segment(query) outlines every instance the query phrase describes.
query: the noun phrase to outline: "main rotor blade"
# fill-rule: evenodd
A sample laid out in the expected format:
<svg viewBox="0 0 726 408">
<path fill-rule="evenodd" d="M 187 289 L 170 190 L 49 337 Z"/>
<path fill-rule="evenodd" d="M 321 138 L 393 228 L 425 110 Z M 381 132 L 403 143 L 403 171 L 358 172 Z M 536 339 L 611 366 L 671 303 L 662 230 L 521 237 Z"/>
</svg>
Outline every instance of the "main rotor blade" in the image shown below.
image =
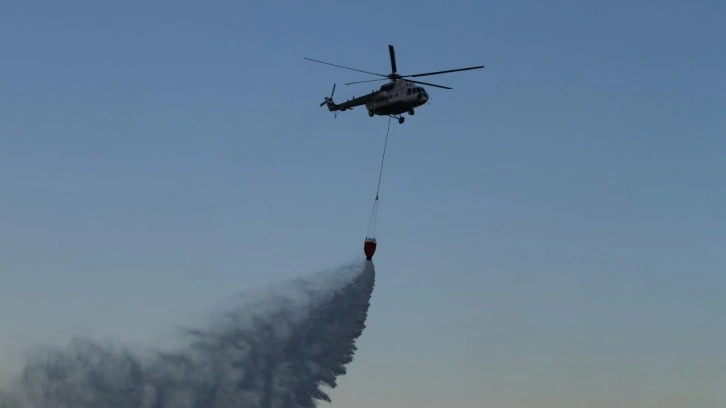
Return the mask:
<svg viewBox="0 0 726 408">
<path fill-rule="evenodd" d="M 427 85 L 445 89 L 453 89 L 453 88 L 445 86 L 438 85 L 436 84 L 419 81 L 412 80 L 408 80 L 406 81 L 410 82 Z"/>
<path fill-rule="evenodd" d="M 373 75 L 385 77 L 389 77 L 386 75 L 370 72 L 352 68 L 347 67 L 322 61 L 310 58 L 304 57 L 304 59 L 324 64 L 342 68 L 350 70 Z"/>
<path fill-rule="evenodd" d="M 349 85 L 353 84 L 364 83 L 368 82 L 381 81 L 388 80 L 388 78 L 379 78 L 381 79 L 364 80 L 347 83 L 344 85 Z"/>
<path fill-rule="evenodd" d="M 396 75 L 397 71 L 395 56 L 395 53 L 393 45 L 388 45 L 391 64 L 392 74 Z"/>
<path fill-rule="evenodd" d="M 471 67 L 455 69 L 440 71 L 425 73 L 409 75 L 405 75 L 401 77 L 403 78 L 410 77 L 417 77 L 442 74 L 454 72 L 463 71 L 475 69 L 480 69 L 485 67 L 483 66 L 475 66 Z"/>
</svg>

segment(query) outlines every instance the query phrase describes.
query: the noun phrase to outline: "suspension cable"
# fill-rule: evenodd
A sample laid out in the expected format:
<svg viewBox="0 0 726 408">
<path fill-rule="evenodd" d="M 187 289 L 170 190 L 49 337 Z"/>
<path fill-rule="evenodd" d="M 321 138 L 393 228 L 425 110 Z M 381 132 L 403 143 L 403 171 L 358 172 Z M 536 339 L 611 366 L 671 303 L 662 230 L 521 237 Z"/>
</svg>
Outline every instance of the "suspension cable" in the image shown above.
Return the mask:
<svg viewBox="0 0 726 408">
<path fill-rule="evenodd" d="M 377 188 L 370 220 L 368 231 L 368 237 L 375 238 L 375 233 L 378 207 L 380 188 L 386 151 L 388 138 L 389 137 L 390 129 L 391 118 L 390 116 L 387 127 L 386 136 L 384 143 L 384 147 L 380 165 L 379 175 L 378 179 Z"/>
<path fill-rule="evenodd" d="M 385 156 L 389 134 L 390 129 L 391 117 L 389 117 L 385 141 L 384 142 L 384 147 L 380 166 L 378 182 L 376 194 L 376 198 L 374 199 L 378 200 L 379 193 L 380 189 L 382 175 L 383 171 L 383 167 Z"/>
</svg>

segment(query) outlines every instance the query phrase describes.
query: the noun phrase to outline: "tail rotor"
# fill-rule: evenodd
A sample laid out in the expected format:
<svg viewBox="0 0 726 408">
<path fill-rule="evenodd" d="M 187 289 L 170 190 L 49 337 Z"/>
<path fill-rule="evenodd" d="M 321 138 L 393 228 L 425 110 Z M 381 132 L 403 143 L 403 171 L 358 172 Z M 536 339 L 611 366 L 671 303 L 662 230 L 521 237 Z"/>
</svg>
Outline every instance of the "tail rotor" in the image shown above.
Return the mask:
<svg viewBox="0 0 726 408">
<path fill-rule="evenodd" d="M 320 104 L 320 108 L 321 107 L 328 103 L 334 103 L 333 101 L 333 97 L 336 85 L 335 83 L 334 83 L 330 97 L 325 97 L 323 102 Z"/>
<path fill-rule="evenodd" d="M 335 82 L 334 84 L 331 93 L 329 97 L 325 97 L 323 102 L 320 104 L 320 108 L 321 107 L 327 104 L 329 110 L 333 112 L 334 112 L 334 118 L 337 118 L 338 109 L 333 100 L 333 96 L 335 91 L 336 86 Z"/>
</svg>

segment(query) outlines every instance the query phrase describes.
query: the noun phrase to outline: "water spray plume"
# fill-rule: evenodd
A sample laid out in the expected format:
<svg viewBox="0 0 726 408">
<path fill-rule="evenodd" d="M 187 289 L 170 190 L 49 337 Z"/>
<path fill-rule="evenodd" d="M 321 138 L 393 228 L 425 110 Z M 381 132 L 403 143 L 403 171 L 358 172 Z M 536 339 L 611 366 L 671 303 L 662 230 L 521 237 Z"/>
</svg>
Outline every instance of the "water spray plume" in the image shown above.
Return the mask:
<svg viewBox="0 0 726 408">
<path fill-rule="evenodd" d="M 87 339 L 74 339 L 66 349 L 53 349 L 34 353 L 10 393 L 0 392 L 0 408 L 231 408 L 314 408 L 320 400 L 331 401 L 321 387 L 337 387 L 337 377 L 346 374 L 346 365 L 353 360 L 357 340 L 364 329 L 375 279 L 375 270 L 372 262 L 363 261 L 307 280 L 299 280 L 293 283 L 286 294 L 279 294 L 253 307 L 244 305 L 216 314 L 216 318 L 205 326 L 183 330 L 184 345 L 169 351 L 136 352 L 125 347 L 111 344 L 101 344 Z"/>
</svg>

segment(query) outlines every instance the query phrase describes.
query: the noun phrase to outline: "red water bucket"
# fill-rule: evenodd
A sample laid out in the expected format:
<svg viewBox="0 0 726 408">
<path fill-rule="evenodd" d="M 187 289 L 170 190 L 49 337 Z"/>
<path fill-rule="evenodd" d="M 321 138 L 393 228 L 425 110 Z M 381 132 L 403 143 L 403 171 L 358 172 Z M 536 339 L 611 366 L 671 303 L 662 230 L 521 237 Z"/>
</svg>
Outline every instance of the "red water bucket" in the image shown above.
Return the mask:
<svg viewBox="0 0 726 408">
<path fill-rule="evenodd" d="M 370 261 L 372 258 L 375 252 L 377 244 L 375 238 L 366 238 L 364 244 L 364 252 L 366 256 L 366 259 Z"/>
</svg>

